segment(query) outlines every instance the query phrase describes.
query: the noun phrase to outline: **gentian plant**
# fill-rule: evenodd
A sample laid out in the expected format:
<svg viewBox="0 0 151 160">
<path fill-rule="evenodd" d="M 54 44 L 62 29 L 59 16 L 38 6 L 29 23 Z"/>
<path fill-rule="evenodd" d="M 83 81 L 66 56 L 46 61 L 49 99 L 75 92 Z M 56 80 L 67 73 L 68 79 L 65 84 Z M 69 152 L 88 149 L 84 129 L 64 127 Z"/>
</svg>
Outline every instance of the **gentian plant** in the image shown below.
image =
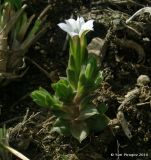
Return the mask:
<svg viewBox="0 0 151 160">
<path fill-rule="evenodd" d="M 36 20 L 35 18 L 35 14 L 28 18 L 26 11 L 24 10 L 28 7 L 27 6 L 26 4 L 22 5 L 22 0 L 3 0 L 5 1 L 0 1 L 0 6 L 1 4 L 0 11 L 0 82 L 1 84 L 4 79 L 5 83 L 7 79 L 13 79 L 13 77 L 17 77 L 17 72 L 25 66 L 24 63 L 24 58 L 25 54 L 31 45 L 45 32 L 48 27 L 48 25 L 43 25 L 46 18 L 46 13 L 50 7 L 50 6 L 46 7 L 44 10 Z"/>
<path fill-rule="evenodd" d="M 107 107 L 103 104 L 96 106 L 92 103 L 92 93 L 100 86 L 103 79 L 102 72 L 100 72 L 97 63 L 95 56 L 91 55 L 88 55 L 87 48 L 87 44 L 86 35 L 89 31 L 93 30 L 93 20 L 89 20 L 86 23 L 82 17 L 76 19 L 78 20 L 71 19 L 64 21 L 67 23 L 63 23 L 57 24 L 61 29 L 68 33 L 70 38 L 69 43 L 70 43 L 69 58 L 68 64 L 66 72 L 68 77 L 59 78 L 61 79 L 56 83 L 52 84 L 52 88 L 54 89 L 54 95 L 52 95 L 43 88 L 39 88 L 39 90 L 36 90 L 31 93 L 31 96 L 34 102 L 41 106 L 50 108 L 57 118 L 53 126 L 52 131 L 54 131 L 64 135 L 71 135 L 75 138 L 80 142 L 86 138 L 90 132 L 95 131 L 100 131 L 108 125 L 109 119 L 105 114 Z"/>
</svg>

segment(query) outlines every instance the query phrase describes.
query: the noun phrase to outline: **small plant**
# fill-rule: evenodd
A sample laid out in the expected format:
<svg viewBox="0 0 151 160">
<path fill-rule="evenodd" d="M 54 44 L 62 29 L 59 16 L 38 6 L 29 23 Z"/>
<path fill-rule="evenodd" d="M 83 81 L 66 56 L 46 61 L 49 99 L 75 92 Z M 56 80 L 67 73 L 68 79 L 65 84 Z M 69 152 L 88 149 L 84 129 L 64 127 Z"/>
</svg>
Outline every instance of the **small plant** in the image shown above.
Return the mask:
<svg viewBox="0 0 151 160">
<path fill-rule="evenodd" d="M 17 78 L 17 72 L 23 68 L 24 64 L 24 58 L 25 54 L 30 46 L 45 32 L 48 27 L 47 25 L 43 25 L 44 20 L 45 21 L 46 17 L 46 13 L 50 7 L 50 6 L 44 9 L 44 10 L 38 18 L 34 21 L 35 15 L 32 15 L 29 19 L 25 10 L 27 6 L 26 4 L 22 5 L 22 0 L 4 0 L 2 3 L 0 0 L 0 6 L 1 4 L 0 11 L 0 82 L 2 86 L 2 80 L 10 80 L 16 78 Z"/>
<path fill-rule="evenodd" d="M 66 72 L 67 72 L 67 77 L 61 78 L 57 83 L 51 84 L 55 92 L 53 96 L 43 88 L 39 88 L 39 90 L 34 91 L 30 94 L 34 102 L 41 106 L 50 108 L 57 118 L 53 126 L 52 131 L 54 131 L 64 135 L 71 135 L 75 138 L 80 142 L 86 138 L 91 131 L 100 131 L 106 127 L 110 119 L 104 114 L 108 108 L 103 104 L 96 107 L 92 102 L 92 94 L 96 88 L 98 88 L 101 83 L 103 79 L 102 72 L 100 72 L 97 63 L 96 58 L 92 55 L 88 55 L 87 48 L 86 34 L 93 29 L 93 20 L 88 20 L 90 21 L 85 22 L 83 18 L 78 17 L 77 20 L 71 19 L 64 21 L 67 23 L 62 23 L 58 24 L 59 27 L 70 35 L 70 51 L 68 65 Z"/>
</svg>

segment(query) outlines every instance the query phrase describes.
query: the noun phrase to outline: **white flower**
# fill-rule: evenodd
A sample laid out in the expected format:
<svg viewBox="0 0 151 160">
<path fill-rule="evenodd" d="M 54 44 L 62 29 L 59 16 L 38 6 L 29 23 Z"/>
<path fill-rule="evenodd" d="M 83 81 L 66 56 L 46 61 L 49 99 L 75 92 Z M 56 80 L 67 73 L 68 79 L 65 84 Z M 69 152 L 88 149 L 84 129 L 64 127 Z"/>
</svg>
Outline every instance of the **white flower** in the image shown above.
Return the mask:
<svg viewBox="0 0 151 160">
<path fill-rule="evenodd" d="M 85 34 L 90 31 L 93 30 L 93 24 L 94 20 L 90 20 L 86 22 L 84 21 L 83 17 L 78 18 L 80 17 L 78 17 L 77 20 L 73 19 L 69 19 L 64 21 L 67 23 L 59 23 L 58 26 L 63 30 L 68 33 L 71 37 L 77 36 L 81 37 L 84 32 Z"/>
</svg>

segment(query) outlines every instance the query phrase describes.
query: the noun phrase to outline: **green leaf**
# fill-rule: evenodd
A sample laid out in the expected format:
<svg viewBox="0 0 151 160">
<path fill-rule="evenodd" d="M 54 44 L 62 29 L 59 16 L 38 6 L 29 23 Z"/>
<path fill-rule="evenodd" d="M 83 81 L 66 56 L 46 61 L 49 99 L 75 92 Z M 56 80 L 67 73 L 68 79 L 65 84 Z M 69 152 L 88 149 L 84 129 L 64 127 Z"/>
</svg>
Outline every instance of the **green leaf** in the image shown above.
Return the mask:
<svg viewBox="0 0 151 160">
<path fill-rule="evenodd" d="M 97 108 L 99 112 L 99 113 L 104 114 L 108 109 L 107 105 L 104 104 L 106 103 L 102 103 L 98 105 Z"/>
<path fill-rule="evenodd" d="M 39 105 L 40 106 L 45 107 L 49 107 L 51 106 L 48 106 L 52 104 L 48 104 L 47 100 L 46 99 L 47 95 L 45 95 L 42 91 L 37 90 L 35 91 L 34 91 L 31 93 L 31 97 L 35 103 Z"/>
<path fill-rule="evenodd" d="M 54 95 L 52 98 L 51 98 L 47 96 L 46 98 L 49 104 L 52 104 L 51 108 L 55 110 L 62 110 L 63 108 L 63 103 L 58 99 L 59 98 Z"/>
<path fill-rule="evenodd" d="M 90 81 L 94 81 L 98 73 L 97 61 L 95 57 L 93 56 L 89 56 L 86 68 L 85 73 L 86 78 Z"/>
<path fill-rule="evenodd" d="M 61 118 L 57 118 L 55 122 L 51 131 L 52 132 L 56 132 L 60 134 L 61 135 L 67 135 L 65 136 L 72 134 L 70 132 L 70 128 L 69 121 L 65 120 Z"/>
<path fill-rule="evenodd" d="M 79 79 L 77 91 L 78 93 L 77 92 L 78 96 L 83 97 L 87 91 L 88 87 L 87 89 L 87 80 L 84 73 L 84 68 L 82 68 Z"/>
<path fill-rule="evenodd" d="M 98 110 L 92 106 L 89 106 L 85 107 L 82 111 L 81 109 L 80 114 L 76 119 L 77 120 L 84 120 L 89 118 L 95 115 L 99 114 Z"/>
<path fill-rule="evenodd" d="M 67 68 L 67 77 L 73 89 L 76 89 L 77 88 L 78 78 L 75 74 L 74 70 Z"/>
<path fill-rule="evenodd" d="M 84 122 L 80 122 L 82 121 L 78 122 L 73 122 L 70 127 L 72 136 L 77 139 L 80 143 L 88 136 L 89 132 L 89 130 L 86 123 Z"/>
<path fill-rule="evenodd" d="M 35 23 L 30 33 L 29 32 L 29 36 L 31 36 L 37 33 L 37 32 L 40 28 L 41 24 L 41 20 L 37 19 L 35 22 Z"/>
<path fill-rule="evenodd" d="M 73 98 L 74 94 L 72 88 L 67 80 L 68 79 L 62 79 L 60 80 L 56 83 L 52 84 L 52 88 L 55 90 L 55 95 L 58 96 L 59 99 L 65 102 L 70 102 Z"/>
<path fill-rule="evenodd" d="M 106 115 L 102 114 L 103 115 L 95 115 L 88 119 L 87 120 L 87 124 L 90 130 L 92 131 L 99 132 L 106 128 L 107 127 L 110 120 Z"/>
<path fill-rule="evenodd" d="M 95 83 L 95 86 L 98 87 L 102 82 L 104 78 L 103 76 L 103 72 L 99 72 L 94 83 Z"/>
<path fill-rule="evenodd" d="M 25 13 L 21 15 L 23 16 L 20 18 L 20 22 L 19 29 L 17 32 L 18 33 L 17 36 L 17 40 L 22 41 L 23 40 L 25 35 L 28 28 L 27 25 L 28 27 L 28 22 L 27 24 L 28 21 L 27 14 Z"/>
<path fill-rule="evenodd" d="M 94 77 L 91 79 L 87 79 L 85 75 L 85 65 L 82 66 L 84 67 L 82 67 L 78 83 L 77 95 L 78 97 L 82 97 L 82 98 L 90 93 L 91 90 L 92 92 L 95 88 L 94 85 L 95 87 L 94 80 L 93 78 L 96 78 Z"/>
<path fill-rule="evenodd" d="M 70 54 L 69 63 L 68 64 L 68 68 L 66 69 L 70 68 L 70 69 L 75 71 L 76 74 L 76 66 L 74 58 L 72 54 Z"/>
<path fill-rule="evenodd" d="M 22 0 L 5 0 L 5 4 L 7 2 L 11 4 L 11 6 L 18 10 L 19 9 L 21 8 L 22 4 Z"/>
<path fill-rule="evenodd" d="M 83 97 L 81 100 L 79 108 L 79 110 L 81 110 L 88 106 L 92 101 L 93 99 L 92 95 L 87 94 L 89 95 Z"/>
<path fill-rule="evenodd" d="M 59 117 L 65 120 L 71 120 L 72 119 L 71 115 L 67 112 L 60 110 L 52 110 L 54 115 L 57 117 Z"/>
<path fill-rule="evenodd" d="M 36 35 L 36 33 L 40 30 L 41 26 L 41 20 L 37 19 L 35 22 L 33 27 L 29 33 L 25 41 L 23 42 L 26 43 L 27 43 L 33 40 Z"/>
<path fill-rule="evenodd" d="M 39 90 L 36 90 L 31 93 L 31 95 L 30 95 L 34 102 L 43 107 L 50 107 L 54 109 L 58 109 L 62 107 L 62 105 L 59 101 L 55 96 L 53 98 L 49 93 L 49 92 L 42 88 L 39 88 Z"/>
</svg>

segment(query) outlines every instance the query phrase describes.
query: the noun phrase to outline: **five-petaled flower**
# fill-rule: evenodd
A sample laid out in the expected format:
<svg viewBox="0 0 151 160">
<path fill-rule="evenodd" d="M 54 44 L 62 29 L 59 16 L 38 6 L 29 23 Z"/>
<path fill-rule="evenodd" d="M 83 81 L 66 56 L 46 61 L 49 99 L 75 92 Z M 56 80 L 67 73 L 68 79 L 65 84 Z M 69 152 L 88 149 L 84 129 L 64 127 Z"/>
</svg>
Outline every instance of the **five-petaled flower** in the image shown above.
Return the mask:
<svg viewBox="0 0 151 160">
<path fill-rule="evenodd" d="M 81 17 L 79 18 L 78 16 L 77 20 L 73 19 L 69 19 L 64 21 L 67 23 L 59 23 L 58 26 L 63 30 L 68 33 L 71 37 L 77 36 L 81 37 L 82 35 L 87 33 L 92 30 L 93 30 L 93 24 L 94 20 L 90 20 L 86 22 L 85 22 L 83 17 Z"/>
</svg>

